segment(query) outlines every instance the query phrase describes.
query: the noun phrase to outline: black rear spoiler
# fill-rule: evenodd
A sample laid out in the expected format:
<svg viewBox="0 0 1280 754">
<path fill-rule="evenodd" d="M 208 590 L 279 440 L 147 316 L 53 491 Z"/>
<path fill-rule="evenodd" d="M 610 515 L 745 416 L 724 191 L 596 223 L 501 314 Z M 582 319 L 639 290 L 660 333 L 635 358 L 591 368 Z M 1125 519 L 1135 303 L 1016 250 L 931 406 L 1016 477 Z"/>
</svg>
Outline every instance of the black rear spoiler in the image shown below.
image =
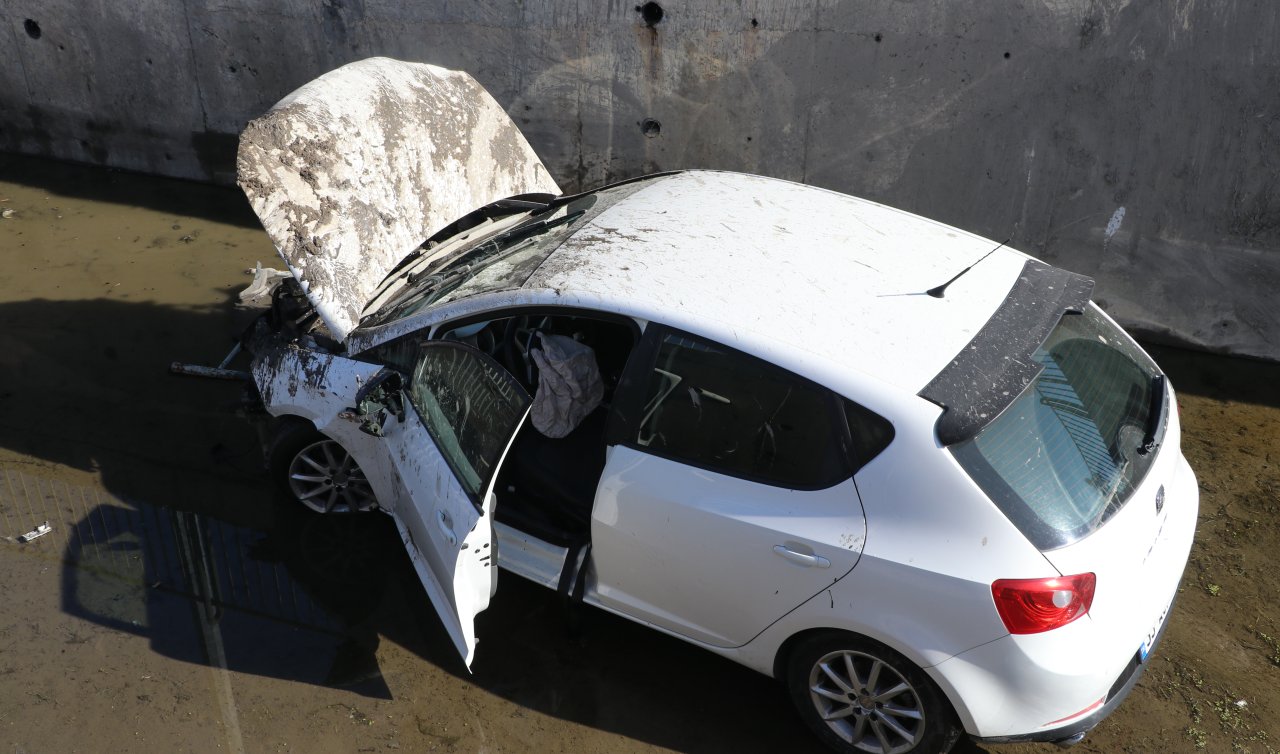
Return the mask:
<svg viewBox="0 0 1280 754">
<path fill-rule="evenodd" d="M 1034 358 L 1035 351 L 1042 345 L 1065 313 L 1083 313 L 1090 299 L 1094 285 L 1093 279 L 1029 259 L 1005 299 L 987 323 L 934 379 L 920 391 L 919 396 L 944 408 L 936 426 L 937 435 L 942 445 L 948 446 L 973 438 L 1011 403 L 1044 368 Z"/>
</svg>

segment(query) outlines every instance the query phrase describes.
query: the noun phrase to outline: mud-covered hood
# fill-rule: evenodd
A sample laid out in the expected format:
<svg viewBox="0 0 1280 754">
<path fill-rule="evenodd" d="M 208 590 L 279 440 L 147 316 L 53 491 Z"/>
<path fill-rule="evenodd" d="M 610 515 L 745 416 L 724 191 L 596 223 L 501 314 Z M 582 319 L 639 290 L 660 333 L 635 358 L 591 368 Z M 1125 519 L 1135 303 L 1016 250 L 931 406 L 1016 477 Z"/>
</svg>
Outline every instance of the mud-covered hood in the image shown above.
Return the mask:
<svg viewBox="0 0 1280 754">
<path fill-rule="evenodd" d="M 495 200 L 522 193 L 560 193 L 558 186 L 505 111 L 482 86 L 466 73 L 385 58 L 373 58 L 345 65 L 304 85 L 247 125 L 239 140 L 238 182 L 280 254 L 335 337 L 344 341 L 378 284 L 399 261 L 432 234 L 468 212 Z"/>
</svg>

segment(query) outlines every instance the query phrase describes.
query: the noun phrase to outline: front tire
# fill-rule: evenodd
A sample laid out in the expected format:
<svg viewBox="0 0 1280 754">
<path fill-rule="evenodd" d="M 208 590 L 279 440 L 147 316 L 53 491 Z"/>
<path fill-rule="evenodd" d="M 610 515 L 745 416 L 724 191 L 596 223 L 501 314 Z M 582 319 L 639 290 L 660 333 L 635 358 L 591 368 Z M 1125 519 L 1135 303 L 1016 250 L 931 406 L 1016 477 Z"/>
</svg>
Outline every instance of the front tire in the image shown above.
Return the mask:
<svg viewBox="0 0 1280 754">
<path fill-rule="evenodd" d="M 318 513 L 345 513 L 371 510 L 378 505 L 367 479 L 353 457 L 337 442 L 323 435 L 306 423 L 291 421 L 283 425 L 272 444 L 268 463 L 273 482 L 282 494 Z"/>
<path fill-rule="evenodd" d="M 850 634 L 832 632 L 815 635 L 802 641 L 789 656 L 786 678 L 789 694 L 803 721 L 833 750 L 847 754 L 939 754 L 950 750 L 961 733 L 951 706 L 931 679 L 919 668 L 897 652 L 877 642 Z"/>
</svg>

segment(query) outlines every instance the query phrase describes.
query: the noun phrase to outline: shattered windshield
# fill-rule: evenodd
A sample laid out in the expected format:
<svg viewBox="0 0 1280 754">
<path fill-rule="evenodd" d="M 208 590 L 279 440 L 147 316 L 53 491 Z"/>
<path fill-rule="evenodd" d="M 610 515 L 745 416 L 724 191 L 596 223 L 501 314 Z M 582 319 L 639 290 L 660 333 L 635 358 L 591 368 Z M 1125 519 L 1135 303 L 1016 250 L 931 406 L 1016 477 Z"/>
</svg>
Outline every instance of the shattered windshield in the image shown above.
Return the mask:
<svg viewBox="0 0 1280 754">
<path fill-rule="evenodd" d="M 541 212 L 532 213 L 512 229 L 464 248 L 422 271 L 408 274 L 406 286 L 393 298 L 362 321 L 362 326 L 376 326 L 412 315 L 431 306 L 459 299 L 480 292 L 516 288 L 523 284 L 544 260 L 579 227 L 644 184 L 630 183 L 577 197 L 566 203 Z"/>
</svg>

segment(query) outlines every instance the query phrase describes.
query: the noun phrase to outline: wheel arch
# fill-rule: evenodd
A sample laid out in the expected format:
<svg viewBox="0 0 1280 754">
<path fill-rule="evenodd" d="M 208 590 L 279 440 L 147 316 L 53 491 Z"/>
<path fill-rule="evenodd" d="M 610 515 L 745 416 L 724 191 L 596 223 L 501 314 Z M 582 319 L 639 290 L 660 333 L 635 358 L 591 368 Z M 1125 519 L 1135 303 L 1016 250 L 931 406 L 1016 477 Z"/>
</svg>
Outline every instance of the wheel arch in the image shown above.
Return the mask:
<svg viewBox="0 0 1280 754">
<path fill-rule="evenodd" d="M 785 678 L 787 666 L 796 647 L 802 642 L 820 634 L 831 633 L 841 633 L 858 636 L 852 632 L 834 628 L 816 627 L 803 630 L 793 634 L 785 639 L 778 648 L 775 654 L 772 665 L 772 677 L 777 680 L 781 680 Z"/>
<path fill-rule="evenodd" d="M 274 452 L 281 442 L 295 432 L 308 430 L 321 432 L 313 418 L 299 413 L 287 412 L 268 416 L 266 420 L 259 424 L 259 430 L 264 462 L 269 468 Z"/>
<path fill-rule="evenodd" d="M 284 412 L 271 417 L 268 426 L 268 430 L 273 437 L 295 426 L 300 426 L 317 431 L 321 431 L 313 417 L 297 412 Z"/>
<path fill-rule="evenodd" d="M 780 643 L 775 653 L 771 668 L 774 678 L 780 678 L 785 675 L 787 663 L 796 647 L 803 642 L 817 635 L 828 634 L 846 635 L 858 640 L 869 641 L 882 645 L 902 656 L 923 670 L 930 666 L 923 662 L 921 657 L 909 647 L 902 645 L 891 637 L 885 637 L 876 632 L 865 632 L 850 628 L 831 625 L 807 627 L 790 635 Z"/>
</svg>

